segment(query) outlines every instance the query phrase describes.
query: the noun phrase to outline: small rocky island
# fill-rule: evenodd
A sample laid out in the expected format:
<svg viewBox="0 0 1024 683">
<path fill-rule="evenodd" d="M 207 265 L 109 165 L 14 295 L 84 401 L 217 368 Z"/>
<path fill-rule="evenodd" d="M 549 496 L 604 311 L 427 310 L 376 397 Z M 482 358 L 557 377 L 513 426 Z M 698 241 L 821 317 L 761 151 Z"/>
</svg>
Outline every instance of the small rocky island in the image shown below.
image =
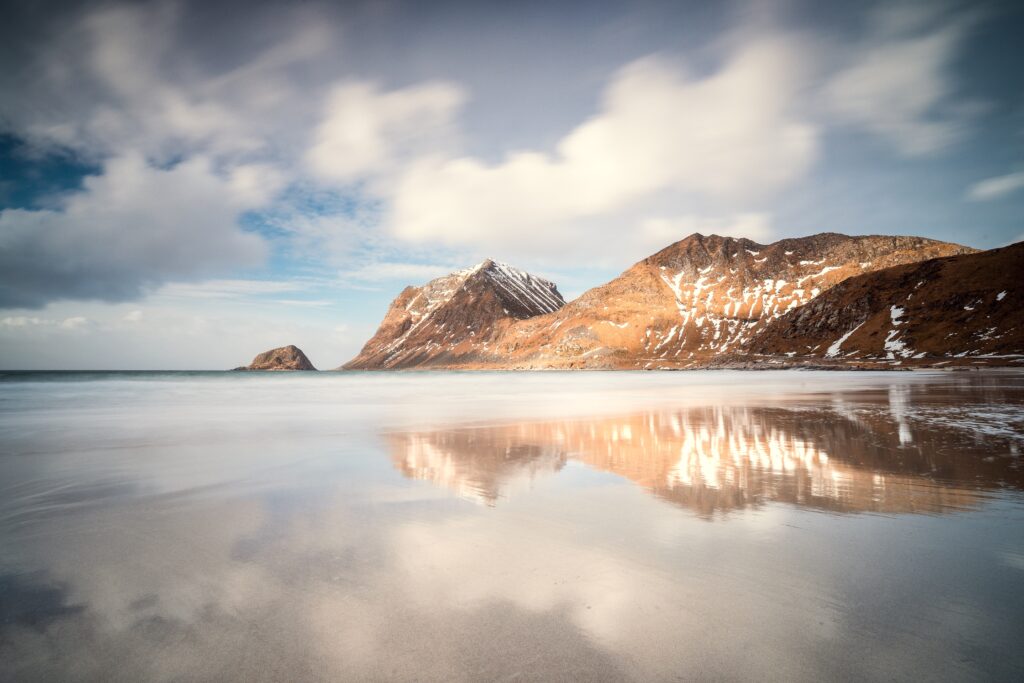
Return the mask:
<svg viewBox="0 0 1024 683">
<path fill-rule="evenodd" d="M 316 369 L 302 351 L 294 345 L 289 345 L 261 353 L 254 358 L 251 364 L 234 368 L 235 371 L 315 371 Z"/>
</svg>

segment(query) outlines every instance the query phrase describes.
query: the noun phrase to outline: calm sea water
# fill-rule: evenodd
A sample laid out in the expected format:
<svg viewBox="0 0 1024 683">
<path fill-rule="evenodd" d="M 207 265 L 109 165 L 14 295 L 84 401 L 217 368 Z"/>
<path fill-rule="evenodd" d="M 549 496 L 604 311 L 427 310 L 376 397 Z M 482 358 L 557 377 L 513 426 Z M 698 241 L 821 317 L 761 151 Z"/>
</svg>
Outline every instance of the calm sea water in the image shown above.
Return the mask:
<svg viewBox="0 0 1024 683">
<path fill-rule="evenodd" d="M 751 679 L 1022 680 L 1024 667 L 1024 373 L 691 372 L 687 373 L 400 373 L 0 373 L 0 680 L 602 680 Z"/>
</svg>

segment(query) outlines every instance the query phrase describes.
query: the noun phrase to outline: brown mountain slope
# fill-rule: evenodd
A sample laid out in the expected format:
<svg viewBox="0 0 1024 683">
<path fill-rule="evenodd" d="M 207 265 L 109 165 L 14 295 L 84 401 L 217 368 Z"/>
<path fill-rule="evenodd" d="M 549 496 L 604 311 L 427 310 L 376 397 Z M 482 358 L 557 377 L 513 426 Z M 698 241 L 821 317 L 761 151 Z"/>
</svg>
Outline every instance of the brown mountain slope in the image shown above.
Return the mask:
<svg viewBox="0 0 1024 683">
<path fill-rule="evenodd" d="M 853 236 L 826 233 L 803 238 L 785 239 L 766 246 L 744 239 L 694 234 L 637 263 L 613 281 L 589 291 L 554 314 L 524 321 L 513 326 L 493 347 L 490 362 L 515 367 L 631 368 L 670 367 L 729 354 L 742 353 L 768 322 L 800 306 L 852 275 L 932 257 L 971 252 L 971 248 L 917 237 Z"/>
<path fill-rule="evenodd" d="M 393 304 L 377 334 L 346 368 L 447 367 L 546 368 L 622 368 L 677 367 L 744 352 L 769 322 L 802 305 L 848 277 L 900 264 L 975 251 L 970 248 L 923 238 L 876 236 L 853 237 L 827 233 L 763 245 L 748 240 L 694 234 L 638 263 L 607 284 L 590 290 L 568 305 L 538 316 L 499 316 L 472 297 L 464 304 L 449 306 L 450 291 L 438 308 L 451 307 L 452 325 L 441 327 L 439 316 L 431 314 L 431 325 L 421 325 L 420 316 L 404 314 L 421 290 L 409 287 Z M 424 290 L 455 277 L 461 291 L 465 275 L 455 274 L 428 284 Z"/>
<path fill-rule="evenodd" d="M 1003 248 L 897 266 L 846 280 L 805 306 L 771 322 L 751 347 L 753 353 L 821 356 L 831 358 L 874 358 L 901 359 L 951 356 L 1024 354 L 1024 242 Z"/>
<path fill-rule="evenodd" d="M 256 356 L 250 365 L 234 368 L 238 371 L 255 370 L 290 371 L 315 371 L 316 369 L 301 350 L 293 345 L 289 345 L 264 352 Z"/>
<path fill-rule="evenodd" d="M 554 283 L 489 259 L 476 266 L 431 281 L 421 287 L 408 287 L 394 300 L 377 332 L 365 345 L 358 356 L 344 365 L 343 369 L 381 369 L 459 363 L 478 349 L 485 351 L 515 321 L 556 311 L 565 303 Z"/>
</svg>

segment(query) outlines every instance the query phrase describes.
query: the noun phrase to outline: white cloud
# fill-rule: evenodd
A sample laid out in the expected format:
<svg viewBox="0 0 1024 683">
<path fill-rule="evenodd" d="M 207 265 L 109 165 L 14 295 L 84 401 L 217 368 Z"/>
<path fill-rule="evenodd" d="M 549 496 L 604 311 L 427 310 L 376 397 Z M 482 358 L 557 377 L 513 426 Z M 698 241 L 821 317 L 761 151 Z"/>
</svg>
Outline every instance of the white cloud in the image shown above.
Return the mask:
<svg viewBox="0 0 1024 683">
<path fill-rule="evenodd" d="M 194 283 L 186 283 L 178 282 L 165 285 L 155 294 L 159 296 L 169 298 L 233 299 L 255 295 L 301 291 L 305 284 L 298 280 L 279 281 L 269 280 L 241 280 L 217 279 Z"/>
<path fill-rule="evenodd" d="M 274 215 L 264 217 L 275 227 L 289 234 L 291 239 L 290 247 L 298 254 L 328 263 L 348 260 L 359 247 L 372 241 L 376 227 L 374 213 L 360 209 L 353 212 L 329 212 L 317 215 L 305 209 L 288 207 L 276 210 Z"/>
<path fill-rule="evenodd" d="M 237 224 L 239 214 L 273 195 L 270 191 L 262 198 L 245 187 L 240 191 L 234 180 L 217 174 L 208 160 L 198 156 L 165 170 L 149 166 L 139 155 L 126 155 L 108 160 L 101 175 L 86 177 L 83 190 L 67 196 L 59 208 L 47 210 L 8 210 L 0 212 L 0 272 L 5 273 L 0 285 L 0 307 L 35 307 L 53 299 L 70 298 L 116 301 L 130 299 L 169 279 L 198 277 L 227 268 L 258 265 L 266 255 L 266 246 L 260 237 L 242 231 Z"/>
<path fill-rule="evenodd" d="M 840 121 L 863 129 L 880 137 L 906 156 L 924 155 L 941 150 L 959 139 L 964 134 L 966 121 L 981 106 L 976 103 L 952 104 L 951 99 L 955 86 L 950 67 L 962 42 L 976 19 L 973 15 L 950 15 L 941 3 L 889 5 L 874 16 L 872 35 L 857 51 L 851 61 L 830 80 L 823 92 L 826 109 Z"/>
<path fill-rule="evenodd" d="M 74 316 L 61 319 L 42 318 L 35 316 L 8 316 L 0 319 L 0 325 L 12 328 L 53 327 L 57 327 L 69 330 L 75 330 L 87 326 L 90 322 L 89 318 L 82 316 Z"/>
<path fill-rule="evenodd" d="M 967 198 L 974 201 L 986 201 L 993 200 L 1024 189 L 1024 170 L 982 180 L 971 185 L 967 191 Z"/>
<path fill-rule="evenodd" d="M 664 55 L 637 60 L 611 75 L 590 115 L 559 123 L 561 135 L 551 137 L 549 109 L 568 117 L 587 87 L 576 88 L 574 105 L 541 100 L 519 130 L 495 129 L 489 102 L 467 112 L 472 120 L 458 121 L 470 86 L 443 80 L 413 81 L 403 65 L 378 69 L 332 22 L 342 15 L 328 8 L 237 13 L 236 39 L 195 30 L 203 15 L 186 2 L 87 5 L 51 18 L 20 50 L 19 68 L 0 73 L 0 118 L 13 134 L 47 150 L 62 146 L 104 168 L 85 188 L 45 210 L 0 212 L 0 306 L 37 306 L 63 298 L 125 300 L 181 280 L 221 278 L 196 285 L 176 284 L 160 291 L 168 297 L 232 299 L 276 293 L 247 291 L 236 269 L 259 263 L 270 245 L 237 227 L 239 213 L 256 206 L 287 269 L 339 273 L 349 290 L 389 280 L 421 282 L 492 254 L 538 271 L 618 268 L 694 231 L 770 240 L 772 195 L 798 184 L 817 160 L 822 126 L 821 79 L 841 57 L 840 71 L 825 89 L 831 119 L 872 131 L 910 155 L 940 149 L 963 132 L 948 69 L 974 18 L 900 2 L 875 15 L 869 38 L 847 52 L 840 43 L 812 53 L 806 38 L 753 28 L 719 62 L 679 61 Z M 1012 175 L 981 181 L 967 191 L 971 199 L 988 199 L 1016 189 Z M 502 142 L 535 133 L 547 140 L 496 156 Z M 317 302 L 282 288 L 276 300 L 314 306 Z M 415 71 L 437 80 L 462 72 L 442 67 Z M 476 93 L 488 94 L 489 84 L 470 80 Z M 472 148 L 460 148 L 462 124 Z M 411 86 L 387 89 L 398 78 Z"/>
<path fill-rule="evenodd" d="M 232 168 L 227 178 L 231 197 L 236 202 L 244 206 L 261 206 L 268 203 L 286 184 L 287 180 L 283 172 L 269 164 L 264 163 L 241 164 Z"/>
<path fill-rule="evenodd" d="M 0 319 L 0 324 L 9 327 L 23 327 L 50 324 L 52 324 L 52 321 L 33 316 L 8 316 Z"/>
<path fill-rule="evenodd" d="M 764 40 L 746 45 L 714 73 L 704 78 L 691 76 L 681 66 L 656 57 L 639 60 L 618 71 L 605 91 L 600 111 L 564 136 L 553 153 L 529 150 L 512 153 L 502 163 L 491 165 L 472 157 L 427 157 L 406 166 L 395 180 L 390 225 L 395 235 L 408 240 L 470 246 L 488 250 L 542 244 L 550 245 L 555 232 L 561 244 L 575 243 L 581 248 L 594 241 L 597 224 L 614 216 L 617 226 L 607 228 L 622 234 L 624 227 L 644 218 L 640 203 L 664 193 L 693 195 L 736 202 L 772 193 L 799 179 L 815 160 L 818 130 L 791 107 L 803 79 L 800 51 L 794 41 Z"/>
<path fill-rule="evenodd" d="M 264 7 L 238 17 L 239 25 L 260 39 L 211 42 L 207 35 L 195 36 L 195 8 L 174 0 L 159 3 L 88 6 L 52 18 L 38 40 L 19 47 L 19 70 L 0 72 L 0 88 L 6 94 L 0 107 L 4 128 L 26 142 L 30 150 L 45 154 L 54 150 L 97 163 L 102 173 L 86 178 L 83 191 L 50 199 L 49 210 L 8 210 L 0 213 L 0 306 L 38 306 L 60 298 L 123 300 L 132 298 L 167 281 L 208 276 L 262 263 L 268 247 L 261 238 L 238 229 L 240 213 L 265 206 L 294 178 L 294 164 L 319 113 L 323 84 L 330 82 L 316 67 L 336 42 L 332 25 L 318 20 L 317 9 L 280 11 L 272 24 Z"/>
<path fill-rule="evenodd" d="M 257 353 L 288 344 L 296 344 L 322 369 L 334 368 L 355 355 L 372 332 L 377 320 L 355 323 L 343 315 L 338 300 L 324 298 L 291 300 L 259 295 L 215 298 L 171 296 L 161 290 L 145 298 L 144 312 L 140 314 L 138 304 L 113 304 L 97 302 L 53 302 L 35 315 L 21 311 L 0 318 L 0 348 L 4 349 L 1 367 L 28 368 L 225 369 L 248 363 Z"/>
<path fill-rule="evenodd" d="M 183 5 L 174 1 L 146 4 L 107 4 L 55 22 L 48 39 L 24 57 L 21 69 L 0 79 L 7 96 L 1 109 L 8 125 L 40 146 L 60 146 L 100 159 L 132 148 L 161 163 L 202 152 L 221 161 L 279 152 L 298 143 L 296 131 L 304 132 L 315 117 L 318 99 L 313 92 L 303 92 L 294 70 L 325 54 L 335 40 L 330 27 L 311 13 L 294 12 L 276 28 L 259 27 L 267 38 L 256 52 L 250 49 L 226 59 L 198 61 L 197 53 L 210 45 L 192 45 L 185 26 Z M 219 43 L 216 48 L 229 52 L 246 43 Z M 258 21 L 248 16 L 241 19 L 255 33 Z"/>
<path fill-rule="evenodd" d="M 337 84 L 329 96 L 323 120 L 317 128 L 312 146 L 305 157 L 309 166 L 317 176 L 331 181 L 350 182 L 387 170 L 398 161 L 399 154 L 408 157 L 436 147 L 452 135 L 450 124 L 452 115 L 465 99 L 463 91 L 456 85 L 442 82 L 428 83 L 389 92 L 381 92 L 375 84 L 363 82 Z"/>
<path fill-rule="evenodd" d="M 448 274 L 466 265 L 408 263 L 400 262 L 385 262 L 377 261 L 364 264 L 354 268 L 340 271 L 339 275 L 342 280 L 352 280 L 366 282 L 379 282 L 393 280 L 399 280 L 414 283 L 420 283 Z"/>
<path fill-rule="evenodd" d="M 60 324 L 62 328 L 73 330 L 81 328 L 89 323 L 89 319 L 83 316 L 75 316 L 64 319 Z"/>
</svg>

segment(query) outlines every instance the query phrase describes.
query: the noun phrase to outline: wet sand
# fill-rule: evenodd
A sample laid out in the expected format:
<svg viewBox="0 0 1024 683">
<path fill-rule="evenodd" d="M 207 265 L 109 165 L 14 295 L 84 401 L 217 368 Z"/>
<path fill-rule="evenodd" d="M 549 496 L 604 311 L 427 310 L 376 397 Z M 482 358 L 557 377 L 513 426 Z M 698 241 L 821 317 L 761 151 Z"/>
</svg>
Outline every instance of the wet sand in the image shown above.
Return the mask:
<svg viewBox="0 0 1024 683">
<path fill-rule="evenodd" d="M 0 377 L 0 680 L 579 680 L 778 679 L 1011 680 L 1024 676 L 1024 466 L 1024 372 L 718 372 L 679 373 L 464 373 L 271 375 L 259 373 L 23 373 Z"/>
</svg>

